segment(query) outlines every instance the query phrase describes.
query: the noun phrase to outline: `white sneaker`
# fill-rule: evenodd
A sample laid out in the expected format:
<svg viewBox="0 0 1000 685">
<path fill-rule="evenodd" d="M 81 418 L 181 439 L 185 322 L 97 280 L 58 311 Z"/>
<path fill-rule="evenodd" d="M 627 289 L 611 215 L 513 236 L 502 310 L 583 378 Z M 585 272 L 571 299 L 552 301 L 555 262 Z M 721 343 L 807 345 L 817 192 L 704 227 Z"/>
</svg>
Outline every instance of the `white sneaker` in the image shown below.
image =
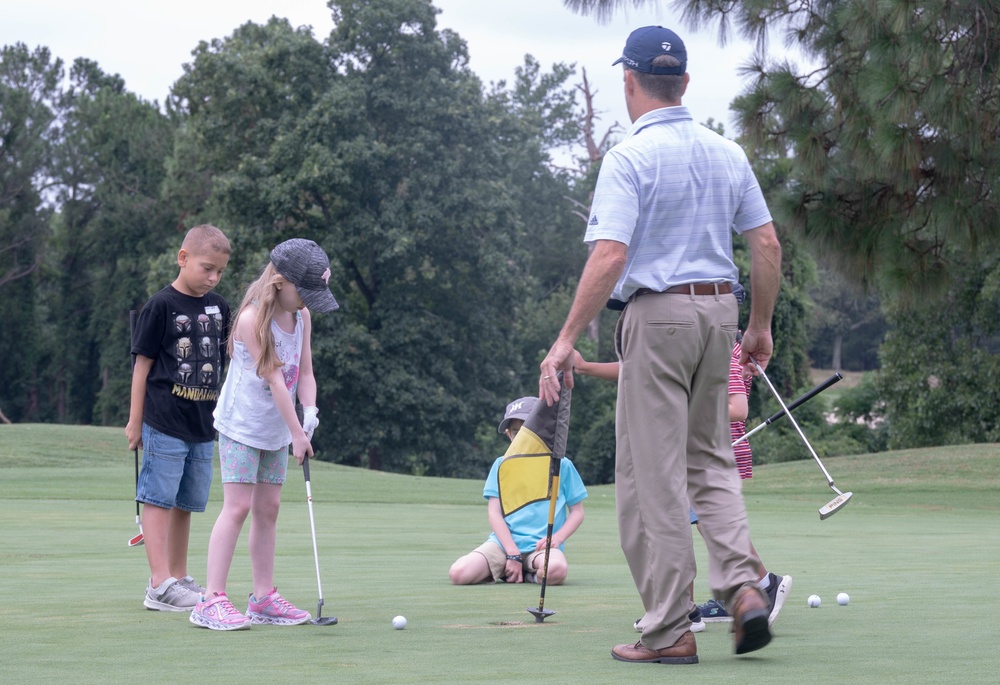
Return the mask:
<svg viewBox="0 0 1000 685">
<path fill-rule="evenodd" d="M 200 597 L 205 595 L 205 588 L 196 582 L 192 576 L 187 575 L 177 581 L 184 587 L 193 592 Z"/>
<path fill-rule="evenodd" d="M 199 601 L 199 595 L 185 587 L 175 577 L 170 577 L 157 588 L 152 588 L 151 581 L 147 587 L 143 604 L 147 609 L 157 611 L 191 611 Z"/>
<path fill-rule="evenodd" d="M 771 626 L 776 620 L 791 589 L 793 580 L 791 576 L 778 576 L 770 572 L 770 584 L 768 588 L 765 592 L 770 604 L 770 611 L 768 619 L 768 625 Z"/>
</svg>

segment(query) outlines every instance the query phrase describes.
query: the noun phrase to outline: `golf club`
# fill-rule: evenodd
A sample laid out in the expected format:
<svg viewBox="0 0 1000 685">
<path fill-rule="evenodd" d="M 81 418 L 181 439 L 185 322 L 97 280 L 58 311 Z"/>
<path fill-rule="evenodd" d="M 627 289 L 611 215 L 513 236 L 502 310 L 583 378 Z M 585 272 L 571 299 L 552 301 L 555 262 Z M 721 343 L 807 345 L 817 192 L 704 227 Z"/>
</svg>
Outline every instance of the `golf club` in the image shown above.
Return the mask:
<svg viewBox="0 0 1000 685">
<path fill-rule="evenodd" d="M 750 359 L 761 376 L 784 411 L 825 476 L 829 486 L 838 496 L 819 509 L 820 520 L 824 520 L 836 513 L 848 503 L 853 495 L 852 492 L 843 492 L 836 487 L 832 478 L 806 437 L 793 415 L 791 414 L 767 376 L 754 358 L 750 355 Z"/>
<path fill-rule="evenodd" d="M 144 544 L 144 538 L 140 514 L 140 504 L 136 498 L 135 503 L 136 511 L 135 522 L 139 529 L 139 533 L 128 541 L 129 547 L 139 546 Z M 132 360 L 133 370 L 135 363 L 135 356 L 131 354 L 131 348 L 134 342 L 134 334 L 137 318 L 137 310 L 130 310 L 129 317 L 130 343 L 130 356 Z M 138 446 L 134 451 L 135 477 L 135 491 L 137 497 L 138 491 L 139 465 Z"/>
<path fill-rule="evenodd" d="M 324 604 L 317 544 L 310 479 L 309 462 L 309 457 L 306 456 L 303 462 L 303 468 L 311 529 L 318 589 L 319 596 L 317 606 L 317 616 L 309 622 L 312 624 L 323 626 L 334 625 L 339 621 L 336 617 L 322 617 L 322 608 Z"/>
<path fill-rule="evenodd" d="M 536 623 L 542 623 L 548 617 L 554 615 L 555 611 L 544 608 L 544 600 L 547 583 L 548 569 L 554 523 L 555 511 L 559 490 L 561 459 L 565 455 L 568 432 L 570 405 L 572 390 L 563 383 L 562 372 L 556 376 L 561 385 L 556 427 L 550 459 L 548 479 L 549 505 L 545 551 L 539 601 L 537 609 L 533 608 L 525 609 L 534 616 Z"/>
<path fill-rule="evenodd" d="M 824 381 L 813 388 L 786 406 L 787 410 L 791 411 L 842 379 L 842 374 L 836 372 Z M 768 425 L 784 416 L 786 412 L 782 409 L 771 416 L 752 430 L 746 433 L 733 443 L 733 447 L 742 442 L 747 440 L 748 438 Z"/>
</svg>

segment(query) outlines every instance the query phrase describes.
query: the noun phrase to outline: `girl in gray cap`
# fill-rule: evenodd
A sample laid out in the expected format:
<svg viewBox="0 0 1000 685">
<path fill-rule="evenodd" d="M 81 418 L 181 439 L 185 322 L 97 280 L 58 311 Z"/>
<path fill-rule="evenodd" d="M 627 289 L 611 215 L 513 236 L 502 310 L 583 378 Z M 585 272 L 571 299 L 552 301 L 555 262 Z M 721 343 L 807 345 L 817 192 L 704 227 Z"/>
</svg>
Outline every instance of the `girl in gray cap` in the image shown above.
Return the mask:
<svg viewBox="0 0 1000 685">
<path fill-rule="evenodd" d="M 327 312 L 339 308 L 327 284 L 330 276 L 329 259 L 314 241 L 295 239 L 277 245 L 261 275 L 250 285 L 237 312 L 228 350 L 232 361 L 215 410 L 215 427 L 219 432 L 219 448 L 224 499 L 223 508 L 212 531 L 209 545 L 206 592 L 191 614 L 191 623 L 214 630 L 240 630 L 257 624 L 296 625 L 310 620 L 310 613 L 295 607 L 278 593 L 273 578 L 277 520 L 281 487 L 285 480 L 289 443 L 299 465 L 314 452 L 309 441 L 318 424 L 317 393 L 311 358 L 311 312 Z M 226 583 L 236 545 L 247 515 L 251 513 L 250 550 L 253 585 L 246 614 L 240 613 L 225 595 Z M 295 397 L 305 406 L 301 425 L 295 413 Z"/>
</svg>

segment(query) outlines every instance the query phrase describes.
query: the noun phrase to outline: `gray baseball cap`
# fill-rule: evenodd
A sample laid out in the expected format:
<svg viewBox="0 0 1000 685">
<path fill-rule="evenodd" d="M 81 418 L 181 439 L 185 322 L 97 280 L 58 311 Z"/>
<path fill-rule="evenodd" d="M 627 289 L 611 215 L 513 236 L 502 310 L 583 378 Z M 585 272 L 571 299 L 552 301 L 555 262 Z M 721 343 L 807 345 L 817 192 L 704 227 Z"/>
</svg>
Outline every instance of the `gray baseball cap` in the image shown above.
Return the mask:
<svg viewBox="0 0 1000 685">
<path fill-rule="evenodd" d="M 304 239 L 290 239 L 279 244 L 270 252 L 270 259 L 275 268 L 283 277 L 296 286 L 299 295 L 310 311 L 322 313 L 337 310 L 339 306 L 329 288 L 328 283 L 331 274 L 329 259 L 321 247 L 313 241 Z"/>
<path fill-rule="evenodd" d="M 509 403 L 506 408 L 504 418 L 499 425 L 498 429 L 498 433 L 503 434 L 506 430 L 512 420 L 517 419 L 523 420 L 527 419 L 539 399 L 535 397 L 523 397 Z"/>
</svg>

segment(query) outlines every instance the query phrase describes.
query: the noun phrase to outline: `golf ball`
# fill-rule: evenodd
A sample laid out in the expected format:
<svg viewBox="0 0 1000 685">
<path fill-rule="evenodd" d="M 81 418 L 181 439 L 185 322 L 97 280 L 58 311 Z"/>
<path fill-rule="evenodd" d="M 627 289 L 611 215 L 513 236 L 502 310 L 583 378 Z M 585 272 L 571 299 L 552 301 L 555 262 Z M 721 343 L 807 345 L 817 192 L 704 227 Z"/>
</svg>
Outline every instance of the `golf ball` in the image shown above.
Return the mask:
<svg viewBox="0 0 1000 685">
<path fill-rule="evenodd" d="M 846 605 L 849 603 L 850 599 L 848 594 L 844 592 L 840 592 L 837 596 L 837 601 L 839 605 Z"/>
<path fill-rule="evenodd" d="M 392 624 L 393 628 L 397 630 L 401 630 L 405 628 L 407 624 L 407 619 L 403 616 L 399 615 L 392 618 Z"/>
<path fill-rule="evenodd" d="M 813 594 L 808 597 L 808 606 L 811 608 L 818 608 L 821 604 L 821 599 L 817 594 Z"/>
</svg>

